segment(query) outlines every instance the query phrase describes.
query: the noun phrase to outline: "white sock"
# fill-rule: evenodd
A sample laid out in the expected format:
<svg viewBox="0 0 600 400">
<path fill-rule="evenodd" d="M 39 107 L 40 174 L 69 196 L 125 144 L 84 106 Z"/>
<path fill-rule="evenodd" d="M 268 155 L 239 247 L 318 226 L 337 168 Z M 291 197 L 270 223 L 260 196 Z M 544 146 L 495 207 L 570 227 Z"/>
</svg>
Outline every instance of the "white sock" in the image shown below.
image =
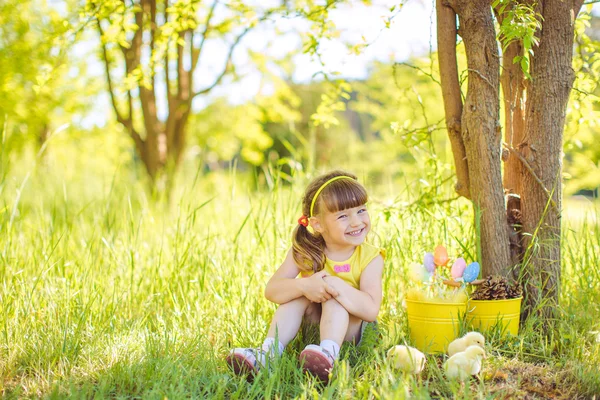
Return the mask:
<svg viewBox="0 0 600 400">
<path fill-rule="evenodd" d="M 262 345 L 262 350 L 266 352 L 266 353 L 270 353 L 274 355 L 276 350 L 279 356 L 283 353 L 285 346 L 279 341 L 272 337 L 267 337 L 264 341 Z M 276 348 L 275 343 L 276 341 L 278 345 Z"/>
<path fill-rule="evenodd" d="M 326 350 L 337 360 L 340 348 L 340 347 L 336 342 L 332 340 L 327 339 L 321 341 L 320 346 L 325 350 Z"/>
</svg>

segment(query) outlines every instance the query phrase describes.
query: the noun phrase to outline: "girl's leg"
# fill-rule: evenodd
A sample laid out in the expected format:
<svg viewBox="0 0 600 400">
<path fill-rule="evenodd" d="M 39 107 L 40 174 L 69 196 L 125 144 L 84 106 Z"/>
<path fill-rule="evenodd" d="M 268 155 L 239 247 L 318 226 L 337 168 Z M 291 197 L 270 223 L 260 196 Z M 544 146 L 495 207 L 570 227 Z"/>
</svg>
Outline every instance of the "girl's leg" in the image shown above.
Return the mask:
<svg viewBox="0 0 600 400">
<path fill-rule="evenodd" d="M 333 298 L 323 303 L 322 310 L 322 314 L 320 326 L 320 333 L 321 341 L 328 340 L 334 341 L 338 346 L 338 350 L 341 345 L 346 335 L 350 320 L 350 315 L 342 305 L 336 300 Z"/>
<path fill-rule="evenodd" d="M 267 360 L 275 354 L 281 354 L 284 348 L 295 336 L 299 329 L 302 318 L 311 303 L 306 297 L 301 297 L 280 305 L 276 311 L 266 338 L 260 349 L 250 348 L 236 348 L 232 350 L 228 356 L 226 361 L 233 369 L 236 374 L 245 374 L 249 372 L 252 376 L 257 373 L 259 369 L 267 364 Z"/>
<path fill-rule="evenodd" d="M 334 299 L 330 299 L 322 304 L 322 313 L 320 327 L 321 342 L 319 346 L 315 345 L 308 345 L 300 355 L 300 360 L 305 370 L 318 377 L 323 381 L 327 382 L 329 373 L 333 367 L 333 364 L 338 355 L 342 343 L 346 337 L 350 326 L 354 332 L 356 330 L 357 324 L 354 317 L 352 319 L 352 325 L 350 325 L 351 317 L 344 307 Z"/>
<path fill-rule="evenodd" d="M 277 309 L 272 320 L 267 336 L 267 338 L 274 338 L 278 337 L 279 342 L 285 347 L 297 334 L 304 315 L 311 303 L 306 297 L 300 297 L 287 303 L 281 304 Z"/>
</svg>

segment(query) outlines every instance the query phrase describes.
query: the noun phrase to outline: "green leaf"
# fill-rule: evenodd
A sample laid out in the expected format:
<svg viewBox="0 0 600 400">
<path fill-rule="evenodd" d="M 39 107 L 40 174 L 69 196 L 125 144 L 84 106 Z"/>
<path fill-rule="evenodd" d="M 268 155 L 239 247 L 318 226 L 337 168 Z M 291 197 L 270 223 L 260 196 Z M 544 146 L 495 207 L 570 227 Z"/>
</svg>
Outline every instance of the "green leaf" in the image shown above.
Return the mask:
<svg viewBox="0 0 600 400">
<path fill-rule="evenodd" d="M 524 73 L 528 71 L 529 66 L 528 59 L 525 57 L 521 57 L 520 63 L 521 69 L 522 69 Z"/>
</svg>

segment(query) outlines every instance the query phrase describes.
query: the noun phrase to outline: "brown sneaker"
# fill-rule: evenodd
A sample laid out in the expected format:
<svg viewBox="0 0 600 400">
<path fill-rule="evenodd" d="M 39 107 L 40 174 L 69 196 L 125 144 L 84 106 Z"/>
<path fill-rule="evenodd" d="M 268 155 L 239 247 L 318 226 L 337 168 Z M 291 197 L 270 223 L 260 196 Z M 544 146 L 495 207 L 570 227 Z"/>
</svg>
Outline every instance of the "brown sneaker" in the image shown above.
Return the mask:
<svg viewBox="0 0 600 400">
<path fill-rule="evenodd" d="M 317 345 L 307 345 L 300 355 L 299 358 L 304 370 L 317 377 L 326 384 L 329 380 L 329 375 L 333 368 L 335 359 L 330 353 L 330 352 Z"/>
</svg>

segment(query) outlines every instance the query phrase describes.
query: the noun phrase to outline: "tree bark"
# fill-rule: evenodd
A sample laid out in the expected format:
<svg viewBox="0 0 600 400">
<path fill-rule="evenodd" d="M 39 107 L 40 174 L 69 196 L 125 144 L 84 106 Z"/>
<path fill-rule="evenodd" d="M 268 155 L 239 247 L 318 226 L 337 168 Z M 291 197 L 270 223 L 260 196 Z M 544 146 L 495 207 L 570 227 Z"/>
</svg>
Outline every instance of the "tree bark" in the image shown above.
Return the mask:
<svg viewBox="0 0 600 400">
<path fill-rule="evenodd" d="M 507 145 L 512 148 L 518 147 L 522 142 L 524 135 L 524 127 L 525 87 L 524 75 L 519 63 L 513 63 L 514 57 L 523 55 L 523 50 L 520 42 L 515 41 L 508 45 L 506 50 L 502 58 L 502 69 L 501 82 L 503 94 L 505 122 L 504 126 L 505 130 L 504 140 Z M 520 160 L 508 150 L 503 158 L 505 162 L 504 167 L 503 185 L 507 192 L 521 194 L 521 182 L 522 166 Z"/>
<path fill-rule="evenodd" d="M 454 2 L 454 10 L 458 13 L 460 24 L 460 34 L 465 44 L 468 68 L 468 88 L 462 115 L 462 136 L 469 168 L 470 193 L 476 213 L 479 217 L 482 272 L 484 276 L 490 274 L 509 275 L 510 260 L 508 229 L 505 210 L 501 172 L 501 134 L 499 122 L 499 56 L 490 3 L 485 0 L 463 0 Z"/>
<path fill-rule="evenodd" d="M 443 4 L 443 0 L 436 0 L 437 34 L 439 65 L 447 129 L 453 155 L 457 178 L 455 189 L 458 194 L 470 199 L 469 182 L 469 174 L 465 149 L 461 134 L 461 121 L 463 108 L 458 73 L 456 50 L 456 39 L 457 35 L 456 14 L 452 8 Z"/>
<path fill-rule="evenodd" d="M 560 238 L 561 234 L 560 219 L 562 199 L 562 143 L 566 108 L 574 78 L 572 59 L 574 28 L 574 20 L 579 10 L 581 1 L 549 0 L 541 3 L 543 19 L 539 45 L 531 62 L 531 72 L 532 82 L 528 90 L 525 136 L 520 146 L 524 164 L 529 168 L 523 172 L 522 197 L 523 222 L 524 230 L 530 234 L 526 239 L 526 244 L 530 247 L 527 261 L 521 274 L 526 286 L 526 303 L 528 307 L 526 314 L 536 312 L 547 319 L 556 316 L 560 290 L 561 268 Z"/>
<path fill-rule="evenodd" d="M 504 141 L 509 148 L 515 148 L 522 142 L 525 127 L 524 122 L 526 87 L 525 76 L 520 64 L 512 62 L 515 57 L 524 55 L 522 41 L 515 40 L 507 45 L 502 57 L 502 64 L 501 83 L 504 105 L 504 114 L 505 118 L 504 125 Z M 513 152 L 512 154 L 508 149 L 504 149 L 502 158 L 505 163 L 504 165 L 503 184 L 506 192 L 518 194 L 521 192 L 521 184 L 522 164 Z M 501 25 L 508 11 L 501 13 L 498 6 L 494 11 Z M 505 39 L 502 35 L 499 41 L 503 42 Z"/>
<path fill-rule="evenodd" d="M 525 75 L 519 62 L 514 62 L 515 57 L 525 55 L 521 40 L 515 40 L 507 45 L 502 55 L 501 84 L 504 106 L 504 140 L 505 146 L 502 151 L 502 159 L 504 163 L 503 184 L 505 192 L 509 239 L 511 259 L 511 265 L 516 266 L 521 264 L 523 260 L 522 214 L 520 198 L 523 167 L 514 150 L 523 140 L 525 127 L 524 114 L 526 87 Z M 501 12 L 501 4 L 493 10 L 501 26 L 507 16 L 508 11 Z M 519 276 L 518 268 L 513 268 L 511 272 L 514 279 L 517 280 Z M 502 34 L 499 42 L 504 43 L 506 39 Z"/>
</svg>

